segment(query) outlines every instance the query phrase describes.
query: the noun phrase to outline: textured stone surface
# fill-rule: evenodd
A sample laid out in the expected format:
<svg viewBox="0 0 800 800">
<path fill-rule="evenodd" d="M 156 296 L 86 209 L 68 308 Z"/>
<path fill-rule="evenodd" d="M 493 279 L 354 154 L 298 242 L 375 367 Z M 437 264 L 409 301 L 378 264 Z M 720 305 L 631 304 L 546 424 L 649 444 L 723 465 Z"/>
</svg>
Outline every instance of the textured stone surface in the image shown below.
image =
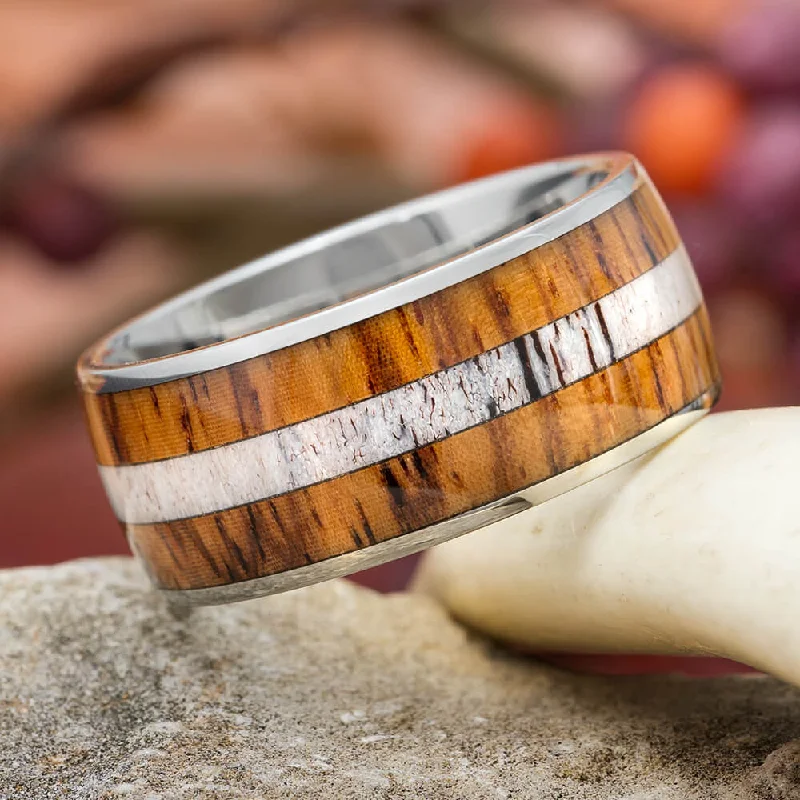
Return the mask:
<svg viewBox="0 0 800 800">
<path fill-rule="evenodd" d="M 728 678 L 706 681 L 670 678 L 602 679 L 568 675 L 507 654 L 469 636 L 428 599 L 410 596 L 381 597 L 341 581 L 233 607 L 200 610 L 184 621 L 173 618 L 128 560 L 106 560 L 0 573 L 0 797 L 5 798 L 388 798 L 553 798 L 775 800 L 800 797 L 800 693 L 768 678 Z"/>
</svg>

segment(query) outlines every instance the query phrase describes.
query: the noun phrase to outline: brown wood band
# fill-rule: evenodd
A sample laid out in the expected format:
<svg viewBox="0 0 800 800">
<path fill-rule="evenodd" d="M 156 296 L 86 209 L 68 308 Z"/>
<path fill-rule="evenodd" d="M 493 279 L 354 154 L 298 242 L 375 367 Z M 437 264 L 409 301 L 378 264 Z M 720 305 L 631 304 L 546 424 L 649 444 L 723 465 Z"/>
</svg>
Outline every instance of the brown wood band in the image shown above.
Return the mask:
<svg viewBox="0 0 800 800">
<path fill-rule="evenodd" d="M 278 573 L 354 551 L 442 521 L 503 496 L 510 495 L 597 456 L 637 436 L 702 397 L 709 406 L 716 397 L 719 379 L 706 311 L 702 307 L 681 325 L 628 357 L 570 386 L 496 419 L 417 450 L 301 490 L 208 515 L 165 523 L 126 526 L 132 547 L 140 555 L 156 585 L 169 590 L 219 586 Z"/>
<path fill-rule="evenodd" d="M 78 366 L 89 427 L 100 465 L 134 464 L 175 457 L 213 448 L 287 426 L 387 391 L 480 354 L 591 303 L 641 275 L 673 252 L 680 241 L 657 193 L 645 182 L 628 198 L 590 222 L 522 256 L 437 293 L 326 335 L 236 364 L 154 386 L 98 395 L 87 361 Z"/>
</svg>

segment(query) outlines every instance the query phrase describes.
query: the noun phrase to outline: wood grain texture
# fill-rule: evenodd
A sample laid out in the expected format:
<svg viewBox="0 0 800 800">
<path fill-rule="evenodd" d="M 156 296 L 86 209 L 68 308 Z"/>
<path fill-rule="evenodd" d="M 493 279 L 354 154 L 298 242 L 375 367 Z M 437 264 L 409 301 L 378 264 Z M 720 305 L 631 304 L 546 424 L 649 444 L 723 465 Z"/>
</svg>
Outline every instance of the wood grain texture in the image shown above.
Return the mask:
<svg viewBox="0 0 800 800">
<path fill-rule="evenodd" d="M 109 394 L 94 394 L 84 380 L 83 392 L 89 428 L 100 465 L 143 463 L 205 450 L 287 426 L 401 386 L 489 350 L 603 297 L 659 263 L 677 247 L 679 238 L 655 191 L 645 182 L 630 197 L 591 222 L 527 254 L 438 293 L 323 336 L 231 366 L 146 388 Z M 85 364 L 79 368 L 79 378 L 89 373 Z"/>
<path fill-rule="evenodd" d="M 305 489 L 217 513 L 169 523 L 126 526 L 133 549 L 141 555 L 156 585 L 166 589 L 189 589 L 221 585 L 272 574 L 324 560 L 417 530 L 530 486 L 595 457 L 649 429 L 703 395 L 715 396 L 719 381 L 706 312 L 702 308 L 679 327 L 644 348 L 581 381 L 508 414 L 415 451 Z"/>
<path fill-rule="evenodd" d="M 581 380 L 644 347 L 680 325 L 700 307 L 703 298 L 684 248 L 678 248 L 657 266 L 595 302 L 511 342 L 403 386 L 283 428 L 196 453 L 140 464 L 99 467 L 103 483 L 119 519 L 129 523 L 154 523 L 202 515 L 261 500 L 328 480 L 418 449 L 515 410 Z"/>
</svg>

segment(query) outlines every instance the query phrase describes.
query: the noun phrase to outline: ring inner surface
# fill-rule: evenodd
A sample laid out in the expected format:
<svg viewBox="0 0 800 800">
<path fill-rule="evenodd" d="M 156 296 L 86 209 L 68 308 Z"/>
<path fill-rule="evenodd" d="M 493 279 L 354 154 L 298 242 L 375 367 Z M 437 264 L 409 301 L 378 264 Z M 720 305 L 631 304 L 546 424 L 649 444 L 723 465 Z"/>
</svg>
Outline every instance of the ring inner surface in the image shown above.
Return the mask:
<svg viewBox="0 0 800 800">
<path fill-rule="evenodd" d="M 524 172 L 479 188 L 470 185 L 440 194 L 434 207 L 422 202 L 418 214 L 406 206 L 376 216 L 372 225 L 351 225 L 287 249 L 235 271 L 192 292 L 182 301 L 169 303 L 144 316 L 116 335 L 101 360 L 107 365 L 122 365 L 176 354 L 279 325 L 392 284 L 489 243 L 575 201 L 609 176 L 608 167 L 564 166 L 557 174 Z"/>
</svg>

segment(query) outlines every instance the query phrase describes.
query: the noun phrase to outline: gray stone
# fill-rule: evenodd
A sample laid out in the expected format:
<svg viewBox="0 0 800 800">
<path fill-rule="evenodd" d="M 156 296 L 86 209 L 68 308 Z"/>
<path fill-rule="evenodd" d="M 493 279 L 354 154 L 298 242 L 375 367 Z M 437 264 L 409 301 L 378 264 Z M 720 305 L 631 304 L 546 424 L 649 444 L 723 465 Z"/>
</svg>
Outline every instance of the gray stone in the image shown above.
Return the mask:
<svg viewBox="0 0 800 800">
<path fill-rule="evenodd" d="M 430 599 L 405 595 L 383 597 L 341 581 L 234 606 L 199 610 L 183 621 L 172 616 L 130 561 L 114 558 L 0 573 L 0 797 L 5 798 L 309 798 L 542 798 L 686 800 L 800 797 L 800 692 L 766 677 L 699 679 L 665 678 L 608 679 L 574 676 L 501 651 L 456 626 Z"/>
</svg>

